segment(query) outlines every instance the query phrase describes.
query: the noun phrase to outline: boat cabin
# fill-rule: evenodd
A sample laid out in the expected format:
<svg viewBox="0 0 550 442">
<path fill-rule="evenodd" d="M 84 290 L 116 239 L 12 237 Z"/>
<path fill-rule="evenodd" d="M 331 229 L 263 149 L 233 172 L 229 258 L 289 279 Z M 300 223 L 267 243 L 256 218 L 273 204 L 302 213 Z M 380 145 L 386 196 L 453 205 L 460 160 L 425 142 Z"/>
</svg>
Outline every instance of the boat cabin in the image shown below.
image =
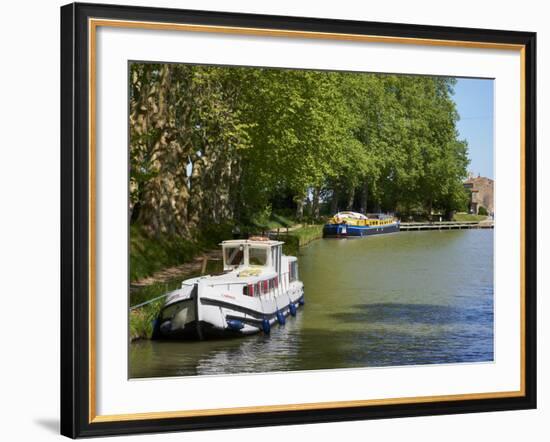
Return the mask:
<svg viewBox="0 0 550 442">
<path fill-rule="evenodd" d="M 221 242 L 223 254 L 224 271 L 230 271 L 239 268 L 259 268 L 264 267 L 272 270 L 280 275 L 281 269 L 282 245 L 285 244 L 281 241 L 276 241 L 261 237 L 253 237 L 249 239 L 229 240 Z"/>
</svg>

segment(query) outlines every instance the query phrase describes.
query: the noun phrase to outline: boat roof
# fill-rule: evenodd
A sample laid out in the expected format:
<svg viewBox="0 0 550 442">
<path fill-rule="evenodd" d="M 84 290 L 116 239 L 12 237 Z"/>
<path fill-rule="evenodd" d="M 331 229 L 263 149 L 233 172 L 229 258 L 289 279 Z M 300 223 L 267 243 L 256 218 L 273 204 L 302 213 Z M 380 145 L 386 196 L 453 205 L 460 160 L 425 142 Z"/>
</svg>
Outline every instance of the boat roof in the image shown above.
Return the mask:
<svg viewBox="0 0 550 442">
<path fill-rule="evenodd" d="M 393 216 L 388 214 L 378 213 L 374 213 L 364 214 L 356 212 L 348 211 L 342 211 L 344 212 L 339 212 L 332 216 L 335 218 L 340 218 L 359 219 L 363 220 L 372 219 L 377 219 L 381 220 L 393 218 Z"/>
<path fill-rule="evenodd" d="M 339 212 L 334 215 L 334 217 L 343 217 L 361 219 L 367 219 L 367 216 L 363 214 L 355 212 L 349 211 L 342 211 L 344 212 Z"/>
<path fill-rule="evenodd" d="M 269 247 L 281 245 L 285 243 L 282 241 L 272 240 L 268 238 L 262 237 L 254 237 L 247 239 L 240 239 L 228 240 L 222 241 L 221 245 L 244 245 L 267 246 L 271 246 Z"/>
</svg>

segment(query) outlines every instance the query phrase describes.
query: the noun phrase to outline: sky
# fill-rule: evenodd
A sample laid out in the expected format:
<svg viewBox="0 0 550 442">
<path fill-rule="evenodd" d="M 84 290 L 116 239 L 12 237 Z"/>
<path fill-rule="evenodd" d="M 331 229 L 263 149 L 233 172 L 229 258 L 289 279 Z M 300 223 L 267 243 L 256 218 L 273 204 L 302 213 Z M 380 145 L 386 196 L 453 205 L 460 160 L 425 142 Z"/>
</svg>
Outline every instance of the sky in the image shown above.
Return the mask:
<svg viewBox="0 0 550 442">
<path fill-rule="evenodd" d="M 457 124 L 460 139 L 467 139 L 470 162 L 468 170 L 474 174 L 494 179 L 493 163 L 494 159 L 493 153 L 494 149 L 493 139 L 494 80 L 486 79 L 472 79 L 458 78 L 453 98 L 456 104 L 460 119 Z"/>
</svg>

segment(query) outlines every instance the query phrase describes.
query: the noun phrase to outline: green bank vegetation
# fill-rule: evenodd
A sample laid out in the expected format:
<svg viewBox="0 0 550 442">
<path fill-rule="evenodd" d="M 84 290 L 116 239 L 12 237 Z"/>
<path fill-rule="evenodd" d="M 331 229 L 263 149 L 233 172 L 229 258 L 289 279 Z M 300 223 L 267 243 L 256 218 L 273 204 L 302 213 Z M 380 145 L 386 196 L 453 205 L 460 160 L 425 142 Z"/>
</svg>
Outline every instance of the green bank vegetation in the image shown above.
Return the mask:
<svg viewBox="0 0 550 442">
<path fill-rule="evenodd" d="M 488 217 L 485 215 L 480 215 L 482 214 L 477 215 L 475 214 L 461 213 L 458 213 L 454 214 L 453 219 L 455 221 L 482 221 L 486 219 Z"/>
<path fill-rule="evenodd" d="M 311 225 L 306 225 L 288 232 L 288 234 L 282 233 L 278 238 L 286 243 L 283 246 L 283 252 L 288 255 L 298 256 L 300 247 L 305 246 L 311 242 L 322 237 L 323 224 L 315 224 Z"/>
<path fill-rule="evenodd" d="M 488 216 L 488 212 L 486 208 L 482 206 L 479 206 L 478 213 L 480 215 L 484 216 Z"/>
<path fill-rule="evenodd" d="M 223 240 L 231 237 L 231 224 L 214 224 L 206 227 L 202 230 L 188 236 L 183 236 L 173 232 L 158 232 L 154 235 L 143 225 L 135 223 L 130 226 L 130 281 L 135 281 L 151 275 L 160 270 L 188 262 L 196 255 L 207 250 L 217 248 L 219 243 Z"/>
<path fill-rule="evenodd" d="M 129 328 L 130 340 L 133 341 L 140 339 L 150 339 L 152 335 L 154 322 L 159 313 L 164 301 L 160 299 L 136 309 L 130 310 L 129 321 Z"/>
</svg>

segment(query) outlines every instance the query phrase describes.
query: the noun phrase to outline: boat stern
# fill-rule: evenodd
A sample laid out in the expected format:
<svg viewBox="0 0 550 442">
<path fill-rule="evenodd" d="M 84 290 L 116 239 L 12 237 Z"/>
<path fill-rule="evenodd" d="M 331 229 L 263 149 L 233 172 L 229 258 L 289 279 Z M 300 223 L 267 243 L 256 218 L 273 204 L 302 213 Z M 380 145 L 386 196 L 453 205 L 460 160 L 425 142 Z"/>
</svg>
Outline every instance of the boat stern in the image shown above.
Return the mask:
<svg viewBox="0 0 550 442">
<path fill-rule="evenodd" d="M 323 237 L 328 238 L 332 237 L 337 238 L 344 237 L 348 236 L 349 232 L 348 226 L 345 224 L 325 224 L 323 228 Z"/>
</svg>

